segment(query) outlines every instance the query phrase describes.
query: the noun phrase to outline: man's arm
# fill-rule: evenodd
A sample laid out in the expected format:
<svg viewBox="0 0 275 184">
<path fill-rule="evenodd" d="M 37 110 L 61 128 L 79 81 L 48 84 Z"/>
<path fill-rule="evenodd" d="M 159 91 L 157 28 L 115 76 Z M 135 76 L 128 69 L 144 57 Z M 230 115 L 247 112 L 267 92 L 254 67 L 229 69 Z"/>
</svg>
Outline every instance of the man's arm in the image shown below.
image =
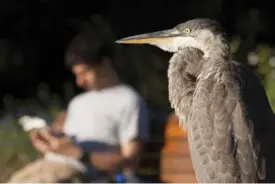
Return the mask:
<svg viewBox="0 0 275 184">
<path fill-rule="evenodd" d="M 142 151 L 143 144 L 141 141 L 133 140 L 128 143 L 121 145 L 121 152 L 94 152 L 88 153 L 89 161 L 92 166 L 97 169 L 103 172 L 109 173 L 113 173 L 117 171 L 121 171 L 123 169 L 129 169 L 131 170 L 135 168 L 139 159 L 140 155 Z M 79 160 L 82 156 L 84 154 L 82 149 L 79 146 L 72 143 L 71 139 L 65 136 L 65 137 L 60 138 L 56 137 L 53 137 L 54 141 L 58 143 L 58 145 L 54 147 L 51 147 L 50 151 L 51 151 L 65 155 Z"/>
<path fill-rule="evenodd" d="M 67 114 L 67 112 L 66 111 L 62 111 L 60 112 L 59 112 L 57 116 L 53 122 L 52 123 L 50 127 L 53 131 L 59 132 L 63 132 L 64 125 Z"/>
<path fill-rule="evenodd" d="M 139 160 L 140 155 L 142 152 L 143 143 L 140 141 L 135 140 L 125 144 L 121 146 L 121 153 L 111 152 L 92 152 L 89 157 L 90 161 L 90 162 L 95 168 L 104 172 L 112 173 L 124 169 L 131 169 L 129 170 L 135 169 Z"/>
</svg>

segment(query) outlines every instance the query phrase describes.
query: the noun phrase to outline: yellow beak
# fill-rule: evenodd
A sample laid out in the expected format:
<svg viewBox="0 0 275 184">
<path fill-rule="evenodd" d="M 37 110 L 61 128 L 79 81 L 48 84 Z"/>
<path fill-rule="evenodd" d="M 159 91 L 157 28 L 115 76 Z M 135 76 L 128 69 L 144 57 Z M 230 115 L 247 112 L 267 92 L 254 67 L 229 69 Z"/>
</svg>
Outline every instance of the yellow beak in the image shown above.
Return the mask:
<svg viewBox="0 0 275 184">
<path fill-rule="evenodd" d="M 128 37 L 121 39 L 117 40 L 116 43 L 127 44 L 152 44 L 150 45 L 164 44 L 169 42 L 173 39 L 172 38 L 180 35 L 179 32 L 172 29 L 167 30 L 148 33 L 142 34 Z"/>
</svg>

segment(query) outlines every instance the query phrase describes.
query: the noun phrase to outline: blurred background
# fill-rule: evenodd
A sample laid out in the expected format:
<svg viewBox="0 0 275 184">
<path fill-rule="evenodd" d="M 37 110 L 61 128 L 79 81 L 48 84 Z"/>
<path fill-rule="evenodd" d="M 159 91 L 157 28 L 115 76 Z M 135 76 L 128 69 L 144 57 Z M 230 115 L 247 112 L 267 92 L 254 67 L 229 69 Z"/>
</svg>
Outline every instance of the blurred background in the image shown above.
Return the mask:
<svg viewBox="0 0 275 184">
<path fill-rule="evenodd" d="M 0 167 L 1 174 L 0 181 L 2 182 L 15 170 L 36 157 L 36 153 L 30 145 L 27 137 L 17 123 L 18 116 L 26 112 L 35 112 L 49 121 L 51 121 L 58 111 L 65 108 L 70 99 L 81 90 L 75 86 L 73 74 L 64 66 L 64 51 L 68 43 L 80 30 L 94 28 L 101 29 L 109 40 L 115 40 L 122 37 L 169 28 L 189 19 L 200 17 L 216 18 L 222 24 L 229 36 L 234 59 L 247 65 L 258 73 L 261 78 L 266 90 L 273 109 L 275 108 L 275 23 L 274 9 L 275 1 L 269 0 L 254 1 L 232 0 L 165 0 L 114 1 L 108 0 L 95 1 L 73 0 L 0 0 L 0 84 L 1 88 L 0 93 L 1 100 L 0 107 L 0 144 L 1 148 Z M 163 118 L 172 111 L 168 100 L 167 81 L 167 68 L 170 55 L 154 47 L 145 45 L 139 46 L 135 45 L 127 46 L 113 44 L 117 51 L 116 58 L 116 67 L 123 80 L 137 89 L 147 101 L 153 116 L 157 118 Z"/>
</svg>

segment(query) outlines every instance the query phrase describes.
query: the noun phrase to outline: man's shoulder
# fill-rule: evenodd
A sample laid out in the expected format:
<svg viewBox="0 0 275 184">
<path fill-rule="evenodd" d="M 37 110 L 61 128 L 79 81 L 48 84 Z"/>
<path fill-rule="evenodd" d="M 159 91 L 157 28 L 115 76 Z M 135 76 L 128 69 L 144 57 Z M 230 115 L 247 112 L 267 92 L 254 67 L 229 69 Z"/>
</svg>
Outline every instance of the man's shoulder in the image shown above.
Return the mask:
<svg viewBox="0 0 275 184">
<path fill-rule="evenodd" d="M 130 103 L 138 102 L 142 100 L 142 98 L 138 91 L 133 88 L 132 86 L 125 84 L 124 84 L 120 86 L 118 93 L 122 101 L 124 101 Z"/>
<path fill-rule="evenodd" d="M 74 104 L 76 104 L 82 101 L 86 101 L 84 100 L 88 97 L 86 96 L 89 96 L 89 92 L 82 92 L 82 93 L 75 95 L 71 100 L 69 104 L 71 106 Z"/>
<path fill-rule="evenodd" d="M 138 92 L 131 86 L 126 84 L 121 84 L 119 88 L 120 92 L 124 94 L 125 95 L 133 96 L 134 97 L 138 97 L 140 96 Z"/>
</svg>

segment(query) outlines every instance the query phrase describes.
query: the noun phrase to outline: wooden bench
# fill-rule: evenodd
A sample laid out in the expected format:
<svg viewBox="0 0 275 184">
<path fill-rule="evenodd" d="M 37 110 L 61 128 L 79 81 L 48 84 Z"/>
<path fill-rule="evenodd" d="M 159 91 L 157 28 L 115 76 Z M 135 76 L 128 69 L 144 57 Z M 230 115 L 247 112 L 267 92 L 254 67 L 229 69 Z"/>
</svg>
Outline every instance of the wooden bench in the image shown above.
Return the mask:
<svg viewBox="0 0 275 184">
<path fill-rule="evenodd" d="M 141 160 L 140 167 L 140 173 L 150 179 L 160 182 L 167 182 L 172 183 L 176 182 L 181 183 L 197 183 L 196 179 L 192 165 L 190 157 L 188 144 L 187 139 L 187 134 L 183 129 L 179 127 L 177 115 L 171 114 L 167 119 L 166 123 L 154 122 L 151 123 L 151 137 L 150 141 L 146 147 L 145 152 Z"/>
</svg>

